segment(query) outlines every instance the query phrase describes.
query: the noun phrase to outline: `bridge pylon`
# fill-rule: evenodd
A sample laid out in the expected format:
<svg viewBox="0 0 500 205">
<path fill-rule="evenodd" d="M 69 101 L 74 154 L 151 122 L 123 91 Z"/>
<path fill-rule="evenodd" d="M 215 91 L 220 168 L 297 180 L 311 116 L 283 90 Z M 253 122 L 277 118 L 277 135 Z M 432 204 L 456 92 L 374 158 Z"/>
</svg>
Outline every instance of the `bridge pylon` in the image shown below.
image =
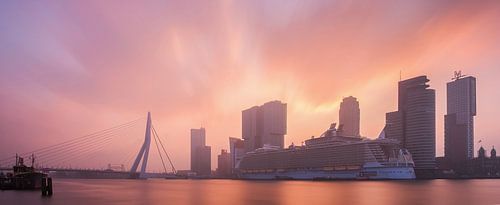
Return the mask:
<svg viewBox="0 0 500 205">
<path fill-rule="evenodd" d="M 147 119 L 145 135 L 145 139 L 143 144 L 136 158 L 130 171 L 131 175 L 131 178 L 148 178 L 145 176 L 147 164 L 151 139 L 151 114 L 152 113 L 148 112 Z M 141 161 L 142 158 L 141 170 L 138 174 L 137 170 L 138 166 Z"/>
</svg>

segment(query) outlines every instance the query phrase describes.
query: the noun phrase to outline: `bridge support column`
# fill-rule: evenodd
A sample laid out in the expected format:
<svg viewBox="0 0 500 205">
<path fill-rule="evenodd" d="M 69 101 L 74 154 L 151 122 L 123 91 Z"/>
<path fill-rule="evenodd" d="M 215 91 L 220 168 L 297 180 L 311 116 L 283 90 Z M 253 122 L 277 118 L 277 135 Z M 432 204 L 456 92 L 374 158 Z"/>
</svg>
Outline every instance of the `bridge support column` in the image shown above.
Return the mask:
<svg viewBox="0 0 500 205">
<path fill-rule="evenodd" d="M 145 135 L 145 139 L 143 144 L 135 160 L 130 172 L 131 174 L 131 178 L 145 178 L 145 176 L 147 164 L 149 152 L 150 143 L 151 139 L 151 114 L 152 113 L 148 112 L 147 119 Z M 139 164 L 141 161 L 142 158 L 142 162 L 141 169 L 140 173 L 137 173 L 137 169 Z"/>
</svg>

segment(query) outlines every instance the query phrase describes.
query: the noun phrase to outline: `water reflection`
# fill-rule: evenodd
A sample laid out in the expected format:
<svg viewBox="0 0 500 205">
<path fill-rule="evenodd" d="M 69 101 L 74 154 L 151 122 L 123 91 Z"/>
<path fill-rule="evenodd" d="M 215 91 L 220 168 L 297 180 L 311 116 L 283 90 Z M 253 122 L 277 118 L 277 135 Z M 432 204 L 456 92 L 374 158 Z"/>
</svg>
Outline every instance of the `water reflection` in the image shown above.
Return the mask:
<svg viewBox="0 0 500 205">
<path fill-rule="evenodd" d="M 303 205 L 330 204 L 369 204 L 373 205 L 382 204 L 423 204 L 427 205 L 456 204 L 500 204 L 500 180 L 440 180 L 418 181 L 350 181 L 322 182 L 300 181 L 250 181 L 228 180 L 64 180 L 55 180 L 55 195 L 51 198 L 42 198 L 39 192 L 29 192 L 7 191 L 0 192 L 0 200 L 1 204 L 103 204 L 175 204 L 198 205 L 203 204 L 214 205 L 229 204 L 258 205 L 262 204 L 279 205 L 299 204 Z"/>
</svg>

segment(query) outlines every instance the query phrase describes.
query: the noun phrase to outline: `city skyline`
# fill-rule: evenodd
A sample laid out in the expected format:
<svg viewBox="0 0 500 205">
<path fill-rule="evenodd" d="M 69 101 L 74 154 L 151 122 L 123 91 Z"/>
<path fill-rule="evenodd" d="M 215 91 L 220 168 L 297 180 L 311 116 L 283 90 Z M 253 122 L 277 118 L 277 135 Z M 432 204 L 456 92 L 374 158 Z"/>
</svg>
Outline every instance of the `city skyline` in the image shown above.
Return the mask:
<svg viewBox="0 0 500 205">
<path fill-rule="evenodd" d="M 182 2 L 113 4 L 102 2 L 89 2 L 85 5 L 74 2 L 57 4 L 43 3 L 2 3 L 0 10 L 0 43 L 5 49 L 0 50 L 0 157 L 10 156 L 16 152 L 24 152 L 90 133 L 144 116 L 148 111 L 152 112 L 154 125 L 162 138 L 166 138 L 166 147 L 179 169 L 189 169 L 189 128 L 202 126 L 207 129 L 207 144 L 212 146 L 212 159 L 217 159 L 218 150 L 228 149 L 227 137 L 241 138 L 241 110 L 273 100 L 280 100 L 288 105 L 288 121 L 285 145 L 298 144 L 313 135 L 318 136 L 331 122 L 338 122 L 338 109 L 343 96 L 357 96 L 362 111 L 360 133 L 374 139 L 385 125 L 385 113 L 397 109 L 397 85 L 399 80 L 427 74 L 431 88 L 436 90 L 436 156 L 444 156 L 444 116 L 446 112 L 446 86 L 456 69 L 477 78 L 477 115 L 475 119 L 475 152 L 481 144 L 488 150 L 494 145 L 500 146 L 499 128 L 495 126 L 500 98 L 496 89 L 500 75 L 499 62 L 500 10 L 495 1 L 487 1 L 483 4 L 465 1 L 435 3 L 413 2 L 372 3 L 366 2 L 348 3 L 290 1 L 279 6 L 272 2 L 257 4 L 250 2 L 203 2 L 195 5 Z M 142 126 L 137 138 L 142 138 Z"/>
</svg>

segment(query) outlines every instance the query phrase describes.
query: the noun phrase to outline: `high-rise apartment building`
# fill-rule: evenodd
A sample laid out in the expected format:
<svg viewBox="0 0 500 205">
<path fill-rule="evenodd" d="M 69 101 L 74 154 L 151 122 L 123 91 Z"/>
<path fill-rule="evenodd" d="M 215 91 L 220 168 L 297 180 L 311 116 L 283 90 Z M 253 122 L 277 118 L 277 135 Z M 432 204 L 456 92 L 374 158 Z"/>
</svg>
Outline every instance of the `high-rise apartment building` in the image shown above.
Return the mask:
<svg viewBox="0 0 500 205">
<path fill-rule="evenodd" d="M 218 156 L 217 161 L 218 159 L 217 164 L 218 164 L 216 172 L 219 177 L 230 177 L 232 173 L 231 162 L 231 157 L 230 153 L 227 152 L 227 150 L 222 149 L 220 154 Z"/>
<path fill-rule="evenodd" d="M 445 157 L 455 169 L 465 166 L 465 161 L 474 157 L 474 117 L 476 114 L 476 79 L 470 76 L 466 77 L 462 76 L 460 72 L 456 72 L 454 80 L 451 82 L 447 83 L 447 113 L 445 116 Z"/>
<path fill-rule="evenodd" d="M 262 143 L 261 134 L 261 122 L 258 126 L 258 124 L 261 120 L 260 113 L 260 109 L 257 105 L 253 107 L 242 111 L 242 137 L 244 141 L 245 152 L 251 151 L 256 149 L 260 147 Z"/>
<path fill-rule="evenodd" d="M 385 137 L 399 140 L 402 148 L 408 149 L 412 155 L 415 165 L 415 170 L 434 170 L 436 165 L 435 158 L 436 137 L 435 118 L 435 90 L 429 88 L 427 76 L 420 76 L 399 82 L 398 87 L 398 111 L 392 112 L 386 114 L 386 122 Z"/>
<path fill-rule="evenodd" d="M 359 103 L 355 97 L 350 96 L 345 98 L 344 98 L 340 105 L 339 114 L 339 125 L 342 126 L 342 134 L 348 136 L 360 136 L 360 112 Z"/>
<path fill-rule="evenodd" d="M 195 172 L 199 175 L 210 175 L 211 169 L 211 154 L 210 156 L 211 148 L 208 146 L 206 146 L 206 140 L 205 131 L 204 127 L 199 129 L 191 129 L 191 171 Z"/>
<path fill-rule="evenodd" d="M 234 171 L 240 161 L 243 157 L 245 153 L 245 149 L 244 142 L 243 140 L 238 138 L 230 137 L 229 140 L 230 153 L 231 161 L 230 159 L 231 165 L 232 174 L 234 174 Z"/>
<path fill-rule="evenodd" d="M 286 115 L 287 105 L 278 101 L 272 101 L 260 106 L 256 106 L 242 111 L 242 134 L 245 146 L 245 151 L 248 152 L 263 147 L 264 144 L 275 146 L 282 148 L 284 147 L 284 137 L 287 129 L 286 125 L 287 113 Z"/>
<path fill-rule="evenodd" d="M 203 147 L 198 147 L 196 150 L 196 160 L 198 164 L 197 166 L 197 170 L 195 170 L 198 176 L 210 176 L 211 174 L 211 147 L 209 146 L 201 146 Z"/>
</svg>

